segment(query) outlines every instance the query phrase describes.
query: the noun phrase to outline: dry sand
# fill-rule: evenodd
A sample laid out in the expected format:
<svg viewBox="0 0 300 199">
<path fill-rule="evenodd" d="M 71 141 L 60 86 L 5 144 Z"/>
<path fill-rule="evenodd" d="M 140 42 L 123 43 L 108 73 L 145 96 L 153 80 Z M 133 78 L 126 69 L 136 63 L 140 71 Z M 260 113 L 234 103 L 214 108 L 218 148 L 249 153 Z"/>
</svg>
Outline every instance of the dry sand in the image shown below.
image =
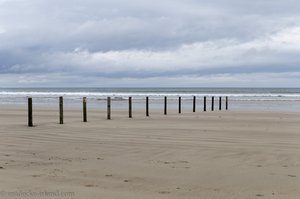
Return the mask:
<svg viewBox="0 0 300 199">
<path fill-rule="evenodd" d="M 87 124 L 82 122 L 82 113 L 78 110 L 65 109 L 65 125 L 58 125 L 57 109 L 44 109 L 34 110 L 34 123 L 38 126 L 31 128 L 27 127 L 27 110 L 20 108 L 0 107 L 0 198 L 56 198 L 93 199 L 97 198 L 110 199 L 158 199 L 162 198 L 245 199 L 259 198 L 290 199 L 300 199 L 300 114 L 294 113 L 249 113 L 220 111 L 176 114 L 175 110 L 165 117 L 161 112 L 151 113 L 150 117 L 146 119 L 143 112 L 134 111 L 133 119 L 127 118 L 126 110 L 117 112 L 113 111 L 112 120 L 106 121 L 105 112 L 95 111 L 88 113 L 89 120 Z M 56 195 L 58 190 L 66 195 Z"/>
</svg>

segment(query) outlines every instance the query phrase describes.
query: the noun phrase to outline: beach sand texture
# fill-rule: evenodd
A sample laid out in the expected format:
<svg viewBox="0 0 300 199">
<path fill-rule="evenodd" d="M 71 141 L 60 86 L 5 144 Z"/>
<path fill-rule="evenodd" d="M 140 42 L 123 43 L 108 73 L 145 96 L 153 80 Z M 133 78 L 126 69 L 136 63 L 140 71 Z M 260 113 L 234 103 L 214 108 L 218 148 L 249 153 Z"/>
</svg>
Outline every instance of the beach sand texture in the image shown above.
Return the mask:
<svg viewBox="0 0 300 199">
<path fill-rule="evenodd" d="M 129 119 L 127 110 L 112 111 L 112 120 L 107 121 L 105 111 L 88 110 L 88 123 L 82 123 L 82 110 L 70 109 L 65 109 L 65 125 L 58 124 L 58 109 L 34 109 L 34 123 L 36 127 L 27 127 L 27 108 L 20 108 L 0 107 L 0 198 L 27 198 L 25 197 L 12 197 L 9 192 L 72 192 L 74 195 L 50 197 L 26 197 L 30 198 L 69 198 L 80 199 L 84 198 L 123 199 L 197 198 L 214 199 L 251 199 L 255 198 L 290 199 L 300 198 L 300 113 L 266 113 L 219 111 L 205 113 L 201 112 L 191 113 L 186 111 L 178 115 L 175 110 L 169 111 L 169 115 L 163 116 L 163 110 L 150 113 L 150 117 L 146 119 L 144 111 L 133 110 L 133 119 Z"/>
</svg>

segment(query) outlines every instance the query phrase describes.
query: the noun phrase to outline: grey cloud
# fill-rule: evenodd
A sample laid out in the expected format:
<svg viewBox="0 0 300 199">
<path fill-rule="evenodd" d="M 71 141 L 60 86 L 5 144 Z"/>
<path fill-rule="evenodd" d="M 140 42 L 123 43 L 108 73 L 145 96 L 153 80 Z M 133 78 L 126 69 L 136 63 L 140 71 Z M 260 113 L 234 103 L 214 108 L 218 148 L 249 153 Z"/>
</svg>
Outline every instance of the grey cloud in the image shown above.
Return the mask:
<svg viewBox="0 0 300 199">
<path fill-rule="evenodd" d="M 300 60 L 298 56 L 300 49 L 300 39 L 296 36 L 300 32 L 299 13 L 300 3 L 292 0 L 269 0 L 265 1 L 257 0 L 251 1 L 231 0 L 227 1 L 217 0 L 206 1 L 192 0 L 183 1 L 175 0 L 158 1 L 138 0 L 84 0 L 0 0 L 0 73 L 8 75 L 30 75 L 43 78 L 36 79 L 48 79 L 45 84 L 56 80 L 47 77 L 60 72 L 61 81 L 67 85 L 73 83 L 73 77 L 83 76 L 87 81 L 97 77 L 106 78 L 159 78 L 187 76 L 191 75 L 202 76 L 226 74 L 260 73 L 276 73 L 299 72 Z"/>
<path fill-rule="evenodd" d="M 279 23 L 283 20 L 276 17 L 269 18 L 268 15 L 261 17 L 254 14 L 240 14 L 239 7 L 228 13 L 231 9 L 218 8 L 217 4 L 203 6 L 203 2 L 187 1 L 184 4 L 179 1 L 137 1 L 130 0 L 124 1 L 90 1 L 72 1 L 68 0 L 60 1 L 40 1 L 35 0 L 27 1 L 18 1 L 12 0 L 5 3 L 2 7 L 0 16 L 11 31 L 5 40 L 10 42 L 6 46 L 26 48 L 45 48 L 65 51 L 79 47 L 85 48 L 94 51 L 122 50 L 130 48 L 140 49 L 147 48 L 153 49 L 170 48 L 186 43 L 190 43 L 215 39 L 225 38 L 250 39 L 267 31 L 272 31 L 275 23 Z M 250 7 L 246 5 L 242 9 L 245 13 Z M 228 5 L 234 5 L 238 2 L 236 2 Z"/>
</svg>

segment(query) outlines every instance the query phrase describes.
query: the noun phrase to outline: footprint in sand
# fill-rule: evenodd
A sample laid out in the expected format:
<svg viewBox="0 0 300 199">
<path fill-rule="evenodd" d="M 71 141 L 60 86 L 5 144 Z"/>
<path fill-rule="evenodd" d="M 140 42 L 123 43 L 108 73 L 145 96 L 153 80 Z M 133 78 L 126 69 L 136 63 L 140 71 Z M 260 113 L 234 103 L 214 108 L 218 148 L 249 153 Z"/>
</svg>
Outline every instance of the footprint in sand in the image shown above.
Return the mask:
<svg viewBox="0 0 300 199">
<path fill-rule="evenodd" d="M 85 187 L 98 187 L 96 185 L 88 184 L 89 185 L 85 185 Z"/>
<path fill-rule="evenodd" d="M 170 194 L 172 192 L 166 191 L 161 191 L 158 193 L 163 194 Z"/>
<path fill-rule="evenodd" d="M 170 167 L 172 168 L 182 168 L 187 169 L 191 168 L 187 166 L 183 166 L 183 164 L 187 164 L 190 162 L 186 161 L 180 160 L 182 161 L 173 161 L 175 162 L 164 161 L 163 164 L 169 164 L 174 165 Z"/>
<path fill-rule="evenodd" d="M 178 161 L 178 163 L 182 163 L 187 164 L 190 162 L 186 161 Z"/>
<path fill-rule="evenodd" d="M 186 161 L 175 161 L 173 162 L 165 161 L 162 163 L 167 164 L 187 164 L 190 162 Z"/>
<path fill-rule="evenodd" d="M 32 177 L 41 177 L 41 175 L 32 175 Z"/>
<path fill-rule="evenodd" d="M 263 197 L 265 195 L 261 194 L 256 194 L 257 197 Z"/>
</svg>

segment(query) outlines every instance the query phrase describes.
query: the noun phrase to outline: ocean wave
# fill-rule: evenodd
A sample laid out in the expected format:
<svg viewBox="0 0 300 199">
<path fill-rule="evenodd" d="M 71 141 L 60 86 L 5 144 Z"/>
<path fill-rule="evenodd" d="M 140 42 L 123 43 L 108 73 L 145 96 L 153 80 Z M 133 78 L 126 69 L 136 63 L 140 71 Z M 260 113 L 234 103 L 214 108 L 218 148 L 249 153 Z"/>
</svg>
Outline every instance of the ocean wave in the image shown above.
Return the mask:
<svg viewBox="0 0 300 199">
<path fill-rule="evenodd" d="M 87 97 L 91 101 L 103 101 L 110 97 L 115 101 L 121 101 L 128 100 L 129 95 L 136 100 L 144 100 L 146 96 L 149 96 L 150 100 L 162 100 L 165 95 L 171 100 L 177 100 L 180 95 L 183 100 L 192 100 L 192 96 L 196 96 L 198 100 L 203 100 L 203 96 L 207 96 L 209 101 L 212 96 L 216 96 L 215 100 L 218 100 L 218 97 L 223 97 L 228 96 L 231 101 L 300 101 L 300 93 L 235 93 L 207 93 L 189 93 L 175 92 L 171 93 L 157 92 L 57 92 L 53 91 L 49 92 L 41 91 L 0 91 L 0 98 L 3 103 L 16 102 L 25 102 L 27 97 L 31 97 L 35 98 L 35 101 L 43 103 L 43 102 L 47 102 L 56 101 L 58 96 L 64 96 L 65 100 L 73 101 L 77 102 L 82 100 L 82 97 Z"/>
</svg>

